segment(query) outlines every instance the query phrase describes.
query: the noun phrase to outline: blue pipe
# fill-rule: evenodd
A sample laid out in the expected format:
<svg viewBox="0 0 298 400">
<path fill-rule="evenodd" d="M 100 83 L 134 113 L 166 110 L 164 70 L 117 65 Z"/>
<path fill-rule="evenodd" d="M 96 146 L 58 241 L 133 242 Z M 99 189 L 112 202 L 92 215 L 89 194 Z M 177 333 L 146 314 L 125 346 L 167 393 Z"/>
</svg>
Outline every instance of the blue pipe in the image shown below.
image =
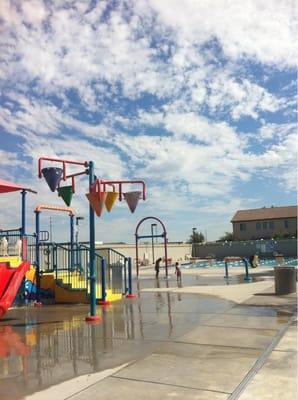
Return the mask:
<svg viewBox="0 0 298 400">
<path fill-rule="evenodd" d="M 248 263 L 249 263 L 247 259 L 245 258 L 242 259 L 245 265 L 245 274 L 244 281 L 250 282 L 252 281 L 252 277 L 249 274 L 248 267 L 249 269 Z"/>
<path fill-rule="evenodd" d="M 157 238 L 162 237 L 163 239 L 164 235 L 165 234 L 162 234 L 158 235 L 147 235 L 137 236 L 137 239 L 150 238 Z"/>
<path fill-rule="evenodd" d="M 40 213 L 39 211 L 35 211 L 36 218 L 35 221 L 35 233 L 36 237 L 35 250 L 35 257 L 36 277 L 36 299 L 39 303 L 40 299 L 40 253 L 39 248 L 40 244 L 39 240 L 40 230 Z"/>
<path fill-rule="evenodd" d="M 89 209 L 89 237 L 90 241 L 89 254 L 89 268 L 90 290 L 90 316 L 96 316 L 96 283 L 95 260 L 95 214 L 90 204 Z M 91 160 L 88 165 L 89 165 L 88 171 L 89 175 L 89 192 L 91 192 L 91 187 L 94 182 L 94 164 Z"/>
<path fill-rule="evenodd" d="M 132 261 L 131 257 L 128 257 L 128 294 L 131 295 L 132 293 Z"/>
<path fill-rule="evenodd" d="M 104 303 L 106 299 L 106 262 L 105 258 L 102 258 L 101 261 L 101 273 L 102 277 L 101 288 L 101 299 Z"/>
</svg>

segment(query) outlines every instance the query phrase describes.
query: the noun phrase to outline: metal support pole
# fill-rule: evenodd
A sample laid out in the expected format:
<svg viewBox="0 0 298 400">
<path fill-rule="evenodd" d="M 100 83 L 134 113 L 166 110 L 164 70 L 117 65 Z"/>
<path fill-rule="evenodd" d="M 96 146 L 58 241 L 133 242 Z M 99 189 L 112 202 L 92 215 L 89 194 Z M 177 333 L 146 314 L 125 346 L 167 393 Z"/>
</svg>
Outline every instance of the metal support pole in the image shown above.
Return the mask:
<svg viewBox="0 0 298 400">
<path fill-rule="evenodd" d="M 228 269 L 228 261 L 225 261 L 225 274 L 224 278 L 228 279 L 229 278 Z"/>
<path fill-rule="evenodd" d="M 252 277 L 249 274 L 248 267 L 249 269 L 248 264 L 248 260 L 245 258 L 242 259 L 245 265 L 245 274 L 244 281 L 250 282 L 252 281 Z"/>
<path fill-rule="evenodd" d="M 106 262 L 105 258 L 102 258 L 101 261 L 101 273 L 102 277 L 101 294 L 101 300 L 102 302 L 106 302 Z"/>
<path fill-rule="evenodd" d="M 101 260 L 101 299 L 97 303 L 103 306 L 108 306 L 112 303 L 108 300 L 106 300 L 106 260 L 107 259 L 103 258 Z"/>
<path fill-rule="evenodd" d="M 22 198 L 22 213 L 21 230 L 21 234 L 22 236 L 26 235 L 26 194 L 27 194 L 26 190 L 22 190 L 21 192 Z"/>
<path fill-rule="evenodd" d="M 39 240 L 40 230 L 40 212 L 36 211 L 35 212 L 35 216 L 36 214 L 35 221 L 35 233 L 36 237 L 35 246 L 35 258 L 36 278 L 36 301 L 39 302 L 40 300 L 40 253 L 39 248 L 40 244 Z"/>
<path fill-rule="evenodd" d="M 128 298 L 135 298 L 138 296 L 132 293 L 132 261 L 131 257 L 129 257 L 127 258 L 128 264 L 128 294 L 125 296 Z"/>
<path fill-rule="evenodd" d="M 90 316 L 85 318 L 88 321 L 92 321 L 101 319 L 96 314 L 96 282 L 95 259 L 95 214 L 90 204 L 89 209 L 89 238 L 90 242 L 89 251 L 89 268 L 90 290 Z M 94 164 L 91 160 L 88 164 L 89 166 L 89 190 L 91 193 L 91 187 L 95 180 L 94 177 Z"/>
<path fill-rule="evenodd" d="M 132 292 L 132 272 L 131 259 L 129 256 L 128 261 L 128 292 L 131 296 Z"/>
<path fill-rule="evenodd" d="M 153 227 L 157 225 L 155 224 L 151 224 L 151 234 L 152 250 L 152 261 L 153 265 L 155 261 L 154 250 L 154 240 L 153 231 Z"/>
<path fill-rule="evenodd" d="M 73 271 L 74 269 L 74 215 L 72 214 L 70 214 L 70 270 Z"/>
<path fill-rule="evenodd" d="M 138 236 L 136 233 L 135 237 L 136 247 L 136 266 L 137 278 L 139 275 L 139 264 L 138 249 Z"/>
<path fill-rule="evenodd" d="M 168 277 L 168 262 L 167 247 L 167 234 L 168 233 L 164 232 L 164 240 L 165 256 L 165 267 L 166 277 Z"/>
</svg>

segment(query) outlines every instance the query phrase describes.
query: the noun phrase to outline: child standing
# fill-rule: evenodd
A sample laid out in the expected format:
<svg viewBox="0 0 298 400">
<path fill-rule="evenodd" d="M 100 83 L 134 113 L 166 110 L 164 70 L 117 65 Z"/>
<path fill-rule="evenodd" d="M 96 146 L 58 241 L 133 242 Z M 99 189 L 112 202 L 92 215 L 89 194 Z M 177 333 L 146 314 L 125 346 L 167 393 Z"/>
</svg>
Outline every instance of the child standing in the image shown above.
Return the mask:
<svg viewBox="0 0 298 400">
<path fill-rule="evenodd" d="M 181 271 L 179 267 L 179 263 L 177 261 L 175 264 L 175 273 L 177 277 L 177 281 L 181 283 Z"/>
</svg>

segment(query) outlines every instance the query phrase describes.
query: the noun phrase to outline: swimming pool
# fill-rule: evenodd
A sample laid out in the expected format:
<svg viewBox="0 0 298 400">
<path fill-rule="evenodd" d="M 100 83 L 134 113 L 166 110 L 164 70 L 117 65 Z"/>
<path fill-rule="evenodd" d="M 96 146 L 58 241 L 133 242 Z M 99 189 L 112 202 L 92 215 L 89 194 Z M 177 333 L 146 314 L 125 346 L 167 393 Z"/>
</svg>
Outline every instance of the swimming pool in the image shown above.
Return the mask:
<svg viewBox="0 0 298 400">
<path fill-rule="evenodd" d="M 190 263 L 183 264 L 182 263 L 181 268 L 187 269 L 194 268 L 207 268 L 211 266 L 213 267 L 224 267 L 226 263 L 222 260 L 216 260 L 212 262 L 212 266 L 208 261 L 201 261 Z M 260 259 L 259 262 L 259 266 L 264 267 L 275 267 L 275 266 L 279 265 L 275 259 Z M 284 265 L 288 265 L 297 266 L 298 262 L 298 258 L 285 258 L 283 263 L 281 264 Z M 244 263 L 241 261 L 234 261 L 228 263 L 229 267 L 243 267 Z"/>
</svg>

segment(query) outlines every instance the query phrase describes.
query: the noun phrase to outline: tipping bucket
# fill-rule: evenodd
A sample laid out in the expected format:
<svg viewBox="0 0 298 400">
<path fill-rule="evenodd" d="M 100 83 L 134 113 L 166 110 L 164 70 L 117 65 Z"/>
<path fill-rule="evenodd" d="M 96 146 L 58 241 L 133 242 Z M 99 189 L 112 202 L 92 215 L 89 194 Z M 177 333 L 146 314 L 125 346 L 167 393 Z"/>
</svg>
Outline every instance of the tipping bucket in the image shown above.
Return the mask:
<svg viewBox="0 0 298 400">
<path fill-rule="evenodd" d="M 110 212 L 112 209 L 114 205 L 118 198 L 118 195 L 120 195 L 116 192 L 107 192 L 106 200 L 105 201 L 105 205 L 108 212 Z"/>
<path fill-rule="evenodd" d="M 131 212 L 134 213 L 135 210 L 139 201 L 141 194 L 141 192 L 139 191 L 133 191 L 135 192 L 130 192 L 124 193 L 124 197 L 128 205 Z"/>
<path fill-rule="evenodd" d="M 91 193 L 87 193 L 86 196 L 88 199 L 92 208 L 98 217 L 100 217 L 102 213 L 107 194 L 106 192 L 89 192 Z"/>
<path fill-rule="evenodd" d="M 72 186 L 65 186 L 63 187 L 58 187 L 57 189 L 59 198 L 60 196 L 68 207 L 69 206 L 70 206 L 73 195 L 73 190 Z"/>
<path fill-rule="evenodd" d="M 41 172 L 45 179 L 52 192 L 55 192 L 56 188 L 57 190 L 58 185 L 62 178 L 63 169 L 56 167 L 50 167 L 48 168 L 43 168 Z"/>
</svg>

